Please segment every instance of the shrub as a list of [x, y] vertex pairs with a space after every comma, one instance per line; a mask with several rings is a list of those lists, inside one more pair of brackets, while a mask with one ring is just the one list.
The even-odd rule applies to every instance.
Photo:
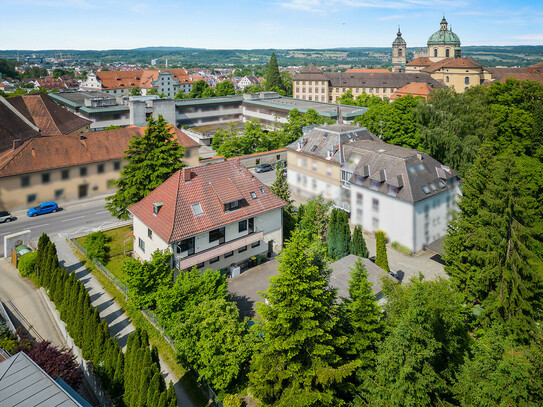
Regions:
[[410, 249], [403, 245], [398, 242], [392, 242], [391, 245], [394, 249], [402, 253], [407, 255], [411, 255], [413, 253]]
[[389, 268], [386, 248], [386, 237], [383, 231], [376, 231], [376, 255], [375, 264], [377, 265], [387, 272], [391, 271]]
[[36, 264], [37, 256], [37, 252], [31, 252], [25, 254], [20, 258], [17, 266], [22, 276], [28, 276], [34, 273]]
[[228, 394], [228, 395], [224, 397], [223, 402], [224, 407], [243, 407], [245, 404], [243, 400], [240, 396], [236, 395]]
[[108, 245], [110, 238], [101, 231], [97, 231], [90, 234], [86, 237], [85, 242], [85, 247], [88, 251], [88, 255], [91, 259], [94, 258], [103, 264], [107, 263], [108, 254], [110, 249]]

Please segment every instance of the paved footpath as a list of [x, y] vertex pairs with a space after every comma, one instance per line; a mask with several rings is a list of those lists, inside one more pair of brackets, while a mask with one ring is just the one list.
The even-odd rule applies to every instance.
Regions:
[[62, 348], [67, 346], [62, 334], [50, 313], [49, 309], [45, 304], [43, 296], [43, 291], [39, 290], [31, 280], [23, 278], [15, 267], [11, 264], [7, 258], [2, 257], [0, 260], [0, 299], [4, 304], [8, 311], [16, 327], [21, 325], [26, 329], [30, 330], [33, 337], [36, 331], [41, 338], [51, 341], [52, 345]]
[[[92, 305], [98, 309], [102, 319], [105, 319], [109, 326], [110, 334], [117, 338], [119, 345], [125, 348], [129, 334], [136, 330], [122, 309], [108, 293], [103, 288], [95, 278], [85, 267], [75, 254], [71, 246], [64, 235], [57, 234], [50, 237], [53, 242], [56, 246], [60, 265], [71, 271], [75, 271], [77, 277], [85, 286], [89, 293]], [[161, 358], [160, 363], [163, 375], [167, 383], [173, 382], [175, 390], [177, 396], [178, 406], [185, 407], [193, 407], [194, 405], [181, 383]]]

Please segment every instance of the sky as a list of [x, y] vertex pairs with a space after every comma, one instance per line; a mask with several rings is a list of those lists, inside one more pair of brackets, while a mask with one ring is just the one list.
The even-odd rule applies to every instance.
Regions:
[[2, 0], [2, 22], [0, 26], [0, 50], [17, 49], [35, 50], [52, 49], [127, 49], [152, 46], [173, 46], [218, 49], [290, 48], [377, 47], [390, 47], [399, 25], [408, 47], [422, 47], [433, 32], [437, 31], [443, 14], [454, 32], [459, 36], [463, 46], [476, 45], [543, 45], [543, 0], [249, 0], [190, 0]]

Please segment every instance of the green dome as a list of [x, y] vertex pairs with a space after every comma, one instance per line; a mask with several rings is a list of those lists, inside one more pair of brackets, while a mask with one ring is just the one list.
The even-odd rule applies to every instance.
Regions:
[[393, 45], [396, 44], [406, 44], [406, 41], [402, 38], [402, 34], [399, 28], [398, 27], [398, 31], [397, 36], [393, 43]]
[[430, 36], [427, 43], [429, 45], [449, 45], [460, 46], [460, 39], [455, 33], [450, 30], [439, 30]]

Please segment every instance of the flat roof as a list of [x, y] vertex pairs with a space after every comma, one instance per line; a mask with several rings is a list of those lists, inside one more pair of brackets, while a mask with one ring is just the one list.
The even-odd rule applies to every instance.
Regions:
[[115, 96], [110, 95], [106, 93], [98, 91], [74, 91], [72, 92], [63, 92], [53, 93], [49, 94], [52, 98], [70, 106], [75, 107], [79, 107], [84, 106], [86, 99], [93, 98], [97, 98], [116, 99]]
[[232, 95], [230, 96], [218, 97], [200, 98], [186, 99], [182, 99], [176, 100], [175, 106], [195, 105], [204, 104], [209, 104], [229, 102], [243, 102], [243, 95]]

